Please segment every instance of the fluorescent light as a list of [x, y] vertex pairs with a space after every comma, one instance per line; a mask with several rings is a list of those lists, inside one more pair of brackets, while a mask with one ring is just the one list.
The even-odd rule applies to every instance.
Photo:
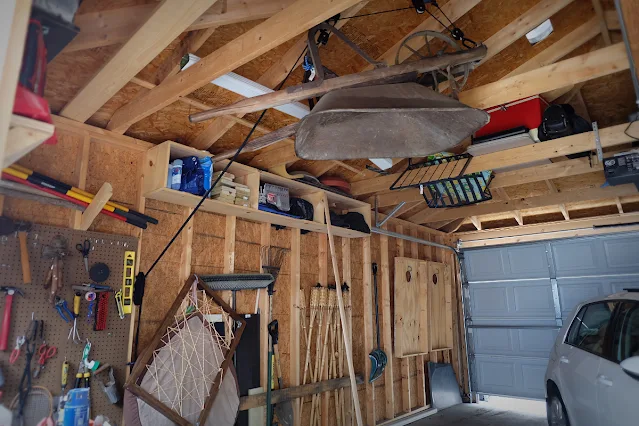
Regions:
[[543, 40], [549, 36], [553, 31], [553, 27], [550, 19], [543, 22], [537, 27], [526, 34], [526, 37], [531, 44], [533, 45]]
[[[248, 98], [254, 97], [274, 92], [273, 90], [267, 87], [246, 78], [235, 73], [230, 72], [210, 82], [213, 84]], [[299, 102], [292, 103], [274, 107], [274, 108], [284, 113], [300, 119], [309, 114], [309, 107]], [[189, 60], [182, 69], [183, 70], [198, 62], [200, 58], [193, 54], [189, 54]]]

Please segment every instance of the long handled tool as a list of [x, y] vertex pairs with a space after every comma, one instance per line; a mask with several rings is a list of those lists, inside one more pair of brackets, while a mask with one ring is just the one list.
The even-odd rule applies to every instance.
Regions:
[[27, 235], [31, 228], [31, 224], [27, 222], [15, 221], [6, 217], [0, 217], [0, 235], [8, 235], [16, 232], [18, 237], [20, 248], [20, 255], [23, 279], [23, 284], [31, 284], [31, 272], [28, 249], [27, 242]]
[[10, 332], [11, 316], [13, 299], [14, 295], [18, 294], [24, 297], [24, 294], [19, 288], [7, 286], [1, 286], [0, 291], [1, 291], [6, 293], [4, 310], [3, 314], [2, 327], [0, 333], [0, 351], [6, 351], [8, 339]]
[[371, 361], [371, 367], [369, 381], [371, 383], [378, 379], [383, 373], [388, 362], [387, 356], [381, 348], [380, 339], [379, 314], [378, 301], [377, 273], [378, 268], [376, 263], [372, 263], [372, 269], [374, 290], [375, 304], [376, 332], [377, 348], [372, 350], [369, 354], [369, 358]]
[[[346, 354], [347, 362], [351, 385], [351, 391], [355, 412], [357, 424], [359, 426], [363, 425], [361, 410], [355, 377], [355, 373], [353, 363], [352, 344], [350, 338], [350, 333], [347, 329], [347, 322], [341, 286], [337, 285], [337, 299], [340, 318], [342, 325], [342, 337], [344, 341], [344, 346]], [[337, 260], [334, 240], [330, 216], [329, 204], [325, 193], [322, 198], [323, 198], [328, 237], [332, 263], [332, 267], [336, 284], [341, 282]]]

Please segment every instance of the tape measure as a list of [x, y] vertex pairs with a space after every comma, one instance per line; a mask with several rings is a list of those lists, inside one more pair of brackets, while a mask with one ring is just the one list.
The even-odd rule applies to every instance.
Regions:
[[124, 265], [122, 293], [122, 308], [124, 314], [131, 314], [133, 305], [133, 288], [135, 276], [134, 277], [135, 261], [135, 251], [126, 251], [124, 255]]

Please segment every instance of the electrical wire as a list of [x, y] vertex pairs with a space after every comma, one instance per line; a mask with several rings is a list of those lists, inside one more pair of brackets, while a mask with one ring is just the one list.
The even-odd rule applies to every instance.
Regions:
[[370, 16], [394, 12], [406, 10], [410, 9], [412, 10], [416, 9], [412, 6], [401, 8], [396, 9], [381, 11], [364, 14], [352, 16], [350, 17], [340, 17], [337, 21], [348, 19], [352, 19], [357, 18]]
[[636, 141], [639, 141], [639, 137], [629, 134], [628, 132], [633, 124], [639, 120], [632, 120], [625, 129], [624, 132], [625, 135], [631, 138]]
[[[178, 230], [155, 260], [151, 266], [143, 276], [141, 281], [145, 280], [172, 245], [196, 213], [212, 191], [217, 185], [226, 172], [235, 161], [246, 146], [257, 127], [263, 118], [268, 109], [264, 109], [246, 137], [233, 156], [226, 165], [210, 188], [202, 196], [200, 200], [193, 210], [185, 220]], [[137, 323], [133, 356], [137, 358], [142, 307], [142, 301], [140, 299], [138, 320]], [[276, 91], [281, 89], [290, 76], [300, 60], [308, 50], [307, 46], [301, 53], [281, 83], [277, 86]], [[135, 285], [137, 286], [138, 282], [137, 276]], [[139, 284], [144, 287], [144, 282]], [[141, 293], [143, 296], [143, 288]]]

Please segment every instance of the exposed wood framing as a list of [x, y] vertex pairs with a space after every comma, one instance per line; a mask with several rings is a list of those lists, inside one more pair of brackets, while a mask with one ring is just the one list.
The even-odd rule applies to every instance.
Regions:
[[470, 216], [470, 220], [476, 228], [478, 230], [482, 230], [482, 224], [480, 219], [476, 216]]
[[429, 209], [418, 213], [409, 218], [408, 220], [415, 223], [422, 223], [471, 216], [477, 216], [540, 207], [555, 205], [572, 202], [588, 201], [621, 196], [634, 195], [637, 191], [634, 185], [627, 184], [613, 187], [599, 188], [592, 188], [581, 190], [576, 190], [553, 194], [493, 203], [484, 203], [457, 209]]
[[106, 128], [122, 134], [132, 124], [172, 103], [180, 97], [186, 95], [207, 84], [212, 80], [237, 68], [306, 30], [357, 3], [357, 0], [319, 0], [312, 2], [299, 0], [288, 7], [201, 60], [193, 66], [175, 76], [170, 77], [162, 84], [116, 111]]
[[[341, 243], [342, 266], [343, 270], [343, 281], [352, 287], [352, 273], [351, 240], [347, 238], [342, 238]], [[344, 404], [345, 418], [343, 419], [344, 425], [351, 425], [353, 420], [352, 413], [353, 415], [352, 397], [350, 392], [345, 392], [342, 388], [339, 392], [339, 398]], [[352, 317], [352, 308], [347, 313], [347, 323], [341, 325], [349, 331], [349, 340], [353, 342]], [[341, 375], [341, 371], [337, 373]]]
[[[281, 59], [271, 66], [256, 82], [269, 88], [275, 89], [286, 77], [290, 72], [302, 64], [301, 56], [307, 45], [307, 38], [304, 34], [281, 58]], [[200, 149], [207, 149], [216, 143], [218, 139], [236, 123], [226, 117], [218, 117], [212, 121], [206, 129], [197, 136], [190, 145]], [[357, 14], [368, 2], [364, 1], [351, 7], [341, 14], [341, 19], [334, 26], [339, 29], [347, 23], [349, 17]]]
[[151, 15], [146, 21], [135, 33], [68, 104], [62, 110], [60, 115], [83, 122], [88, 119], [140, 71], [149, 63], [173, 40], [217, 0], [163, 0], [153, 11]]
[[[607, 215], [594, 218], [574, 219], [566, 221], [553, 222], [492, 230], [477, 231], [466, 233], [455, 234], [462, 242], [463, 248], [479, 247], [554, 239], [587, 236], [620, 232], [625, 233], [639, 230], [639, 225], [635, 225], [639, 220], [639, 212], [630, 213]], [[611, 224], [613, 227], [595, 228], [592, 226], [606, 226]], [[616, 227], [614, 225], [621, 225]]]
[[[142, 22], [146, 20], [152, 14], [156, 4], [149, 4], [124, 7], [105, 11], [85, 13], [75, 16], [74, 24], [80, 28], [80, 32], [64, 50], [64, 52], [70, 52], [115, 44], [124, 42], [131, 38]], [[216, 4], [191, 23], [185, 31], [192, 31], [244, 22], [252, 20], [268, 18], [292, 3], [292, 0], [225, 0]]]
[[[367, 237], [362, 239], [362, 249], [363, 257], [362, 261], [363, 267], [363, 274], [362, 289], [364, 304], [363, 314], [364, 332], [364, 344], [366, 348], [371, 348], [374, 346], [373, 333], [373, 321], [372, 302], [372, 287], [373, 283], [372, 276], [372, 266], [371, 237]], [[366, 383], [365, 388], [366, 396], [365, 411], [366, 421], [367, 425], [375, 425], [374, 398], [374, 386], [368, 381], [371, 371], [371, 364], [367, 354], [363, 354], [366, 376]]]
[[379, 291], [381, 307], [381, 312], [383, 320], [381, 324], [381, 337], [382, 349], [387, 356], [389, 361], [384, 371], [385, 407], [386, 419], [392, 419], [395, 415], [395, 403], [393, 362], [392, 358], [393, 350], [392, 330], [391, 301], [390, 271], [389, 248], [389, 241], [387, 236], [381, 234], [380, 239], [380, 267], [378, 273], [381, 279], [381, 291]]
[[0, 164], [4, 165], [5, 152], [11, 121], [16, 88], [19, 76], [31, 7], [31, 1], [23, 1], [19, 0], [3, 5], [3, 12], [0, 21], [4, 30], [2, 39], [0, 43], [0, 76]]
[[[406, 413], [411, 411], [412, 404], [411, 401], [410, 372], [410, 359], [406, 357], [400, 358], [401, 372], [402, 407], [402, 411]], [[405, 257], [404, 240], [400, 239], [395, 239], [396, 245], [396, 257]], [[396, 225], [395, 230], [396, 233], [403, 234], [403, 225]], [[397, 333], [395, 333], [395, 339], [397, 339]], [[396, 316], [397, 312], [395, 312]]]
[[505, 76], [505, 78], [511, 77], [520, 74], [551, 64], [559, 60], [598, 35], [600, 31], [599, 23], [597, 18], [593, 17], [573, 31], [544, 50], [537, 55], [515, 69]]
[[[86, 182], [89, 162], [89, 158], [91, 139], [89, 135], [85, 135], [82, 142], [82, 146], [80, 154], [76, 160], [76, 165], [75, 169], [77, 174], [76, 187], [83, 190], [86, 190]], [[70, 226], [74, 229], [79, 229], [82, 221], [82, 212], [76, 212], [73, 213]]]
[[[235, 272], [235, 259], [236, 237], [237, 216], [225, 216], [225, 226], [224, 249], [224, 255], [223, 274], [229, 274]], [[232, 293], [229, 291], [221, 291], [221, 298], [232, 306]]]
[[[259, 304], [260, 314], [260, 385], [263, 389], [267, 389], [268, 359], [268, 353], [269, 349], [268, 340], [268, 329], [269, 317], [268, 319], [269, 305], [270, 301], [266, 291], [262, 290], [260, 293], [260, 299]], [[271, 225], [268, 223], [263, 223], [260, 227], [260, 245], [264, 247], [270, 246], [271, 236]], [[260, 272], [262, 272], [262, 267], [264, 266], [262, 256], [260, 256]]]
[[623, 42], [604, 48], [521, 74], [459, 93], [460, 101], [473, 107], [483, 109], [509, 102], [515, 99], [519, 99], [597, 78], [628, 69], [629, 65]]
[[599, 20], [600, 29], [605, 45], [607, 46], [612, 44], [611, 38], [608, 29], [603, 9], [602, 5], [600, 0], [592, 0], [593, 7], [597, 16], [598, 22]]
[[[556, 187], [554, 183], [550, 180], [546, 179], [545, 182], [551, 194], [556, 194], [559, 192]], [[561, 203], [560, 205], [559, 203], [559, 208], [565, 220], [570, 220], [570, 217], [565, 204]]]
[[[293, 228], [291, 231], [290, 268], [290, 299], [289, 346], [290, 350], [289, 355], [289, 381], [288, 386], [291, 387], [300, 385], [300, 337], [301, 333], [300, 322], [300, 295], [301, 271], [300, 267], [301, 251], [301, 234], [299, 229]], [[295, 424], [301, 424], [301, 399], [297, 399], [293, 405]]]
[[[426, 406], [426, 395], [425, 372], [424, 368], [425, 362], [424, 355], [419, 355], [415, 357], [416, 367], [416, 374], [417, 386], [415, 398], [416, 399], [417, 407], [422, 407]], [[420, 255], [419, 244], [416, 242], [411, 242], [410, 247], [412, 257], [416, 259], [421, 259]], [[420, 236], [416, 228], [412, 227], [409, 232], [411, 237], [419, 238]]]

